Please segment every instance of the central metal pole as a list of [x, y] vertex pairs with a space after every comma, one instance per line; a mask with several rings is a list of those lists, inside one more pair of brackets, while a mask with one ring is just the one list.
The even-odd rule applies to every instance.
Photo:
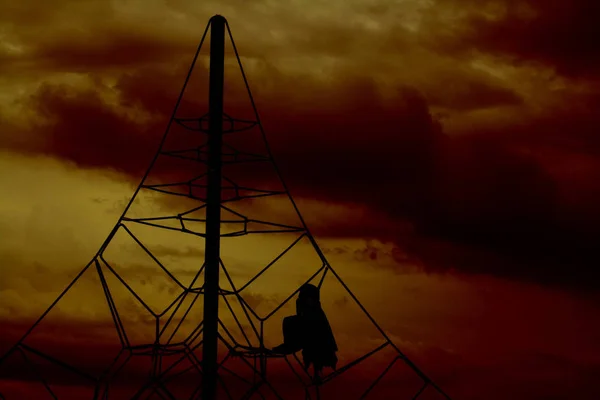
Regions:
[[205, 255], [204, 308], [203, 335], [203, 351], [202, 366], [203, 370], [202, 395], [202, 400], [215, 400], [217, 383], [218, 329], [219, 280], [220, 264], [221, 181], [221, 159], [223, 124], [224, 53], [226, 18], [216, 15], [211, 18], [210, 68], [209, 77], [209, 101], [208, 178], [206, 218]]

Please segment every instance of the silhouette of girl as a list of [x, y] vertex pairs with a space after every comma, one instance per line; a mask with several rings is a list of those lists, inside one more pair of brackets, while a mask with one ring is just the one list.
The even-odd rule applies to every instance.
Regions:
[[338, 361], [336, 354], [338, 348], [329, 323], [321, 306], [319, 288], [310, 284], [305, 284], [300, 288], [298, 297], [296, 301], [296, 315], [285, 317], [283, 321], [283, 329], [284, 343], [274, 348], [273, 352], [287, 355], [302, 350], [303, 362], [306, 369], [313, 365], [315, 373], [315, 379], [319, 379], [323, 367], [329, 367], [335, 370]]

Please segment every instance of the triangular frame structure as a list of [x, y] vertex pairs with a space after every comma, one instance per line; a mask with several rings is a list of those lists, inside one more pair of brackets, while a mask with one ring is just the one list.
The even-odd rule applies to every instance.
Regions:
[[[222, 23], [230, 39], [253, 110], [254, 120], [233, 119], [219, 110], [224, 119], [220, 123], [222, 133], [235, 132], [258, 128], [266, 149], [265, 155], [243, 152], [223, 144], [231, 152], [222, 152], [221, 163], [252, 162], [270, 162], [284, 190], [277, 191], [243, 187], [224, 177], [226, 185], [221, 187], [233, 190], [235, 194], [232, 198], [220, 201], [219, 208], [239, 217], [233, 221], [220, 220], [219, 223], [241, 223], [242, 229], [226, 234], [221, 233], [220, 237], [232, 237], [259, 232], [296, 232], [301, 236], [244, 285], [237, 289], [220, 257], [217, 266], [224, 274], [233, 290], [218, 289], [214, 294], [224, 300], [245, 340], [245, 344], [239, 343], [220, 319], [215, 319], [220, 331], [212, 340], [217, 340], [229, 350], [228, 354], [217, 366], [217, 370], [236, 375], [223, 365], [228, 358], [237, 357], [254, 372], [254, 380], [242, 398], [248, 399], [255, 395], [265, 398], [259, 389], [267, 387], [275, 398], [283, 398], [270, 383], [266, 372], [268, 359], [275, 356], [264, 347], [264, 322], [290, 301], [297, 293], [299, 289], [292, 293], [274, 310], [266, 316], [259, 316], [240, 294], [303, 238], [308, 240], [323, 265], [307, 282], [318, 280], [319, 288], [328, 274], [335, 278], [385, 340], [382, 345], [316, 381], [307, 381], [293, 367], [292, 362], [302, 363], [296, 356], [285, 356], [285, 361], [295, 373], [301, 383], [307, 399], [312, 398], [310, 389], [319, 397], [319, 386], [325, 384], [386, 347], [394, 349], [396, 356], [360, 397], [365, 398], [396, 362], [403, 362], [421, 378], [423, 385], [411, 397], [416, 400], [427, 388], [431, 388], [445, 399], [451, 399], [396, 346], [331, 266], [308, 228], [275, 163], [264, 132], [229, 25], [223, 17], [215, 16], [209, 21], [193, 59], [191, 66], [156, 154], [117, 223], [92, 259], [12, 348], [0, 360], [0, 365], [10, 356], [20, 352], [26, 361], [33, 355], [40, 357], [56, 366], [66, 368], [94, 384], [94, 399], [108, 399], [111, 380], [131, 358], [138, 355], [151, 357], [153, 370], [146, 384], [139, 388], [133, 398], [178, 398], [165, 386], [166, 382], [180, 373], [172, 372], [180, 362], [185, 361], [201, 376], [206, 365], [194, 353], [206, 341], [205, 321], [198, 321], [183, 341], [174, 342], [173, 338], [182, 321], [181, 319], [168, 339], [163, 340], [168, 326], [175, 323], [175, 316], [187, 296], [195, 296], [184, 316], [184, 320], [199, 295], [207, 296], [208, 287], [195, 284], [206, 268], [206, 261], [188, 286], [182, 284], [131, 231], [129, 224], [139, 224], [189, 233], [206, 238], [208, 234], [189, 228], [186, 223], [207, 223], [206, 219], [193, 218], [189, 216], [207, 206], [207, 199], [192, 195], [194, 188], [207, 188], [198, 182], [203, 176], [183, 182], [148, 184], [147, 179], [160, 156], [189, 160], [206, 164], [210, 152], [203, 146], [181, 150], [165, 150], [165, 142], [174, 123], [188, 130], [209, 133], [211, 123], [209, 114], [199, 118], [177, 118], [177, 112], [211, 24]], [[114, 360], [97, 379], [70, 365], [26, 344], [25, 340], [78, 281], [89, 269], [95, 269], [107, 301], [122, 349]], [[181, 290], [167, 309], [157, 312], [142, 300], [105, 257], [104, 252], [119, 230], [125, 232], [156, 262]], [[107, 283], [107, 274], [112, 274], [156, 320], [156, 337], [153, 343], [131, 344]], [[249, 218], [224, 205], [241, 199], [260, 198], [270, 196], [287, 196], [299, 218], [300, 227]], [[133, 218], [128, 216], [128, 212], [141, 190], [146, 190], [192, 198], [204, 204], [177, 215], [148, 218]], [[230, 306], [229, 297], [238, 300], [246, 320], [246, 328]], [[161, 367], [163, 357], [176, 355], [180, 358], [168, 368]], [[214, 394], [208, 397], [202, 395], [203, 385], [197, 385], [190, 398], [214, 398]], [[40, 376], [40, 380], [51, 397], [58, 398], [48, 383]], [[176, 186], [186, 186], [189, 190], [187, 194], [170, 189]], [[164, 225], [165, 221], [177, 221], [180, 228]], [[248, 228], [251, 224], [263, 226], [255, 231]], [[224, 383], [219, 376], [214, 376], [220, 385]], [[231, 399], [229, 391], [224, 387], [224, 394]], [[229, 129], [223, 129], [222, 122], [229, 124]], [[161, 327], [160, 320], [165, 318], [166, 322]]]

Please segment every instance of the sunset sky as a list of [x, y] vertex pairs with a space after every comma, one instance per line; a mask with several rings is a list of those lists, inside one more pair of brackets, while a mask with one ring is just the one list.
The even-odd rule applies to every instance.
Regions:
[[[399, 347], [454, 399], [600, 399], [600, 297], [599, 293], [600, 165], [600, 3], [593, 0], [161, 0], [0, 1], [0, 351], [7, 350], [90, 260], [108, 236], [154, 156], [208, 19], [217, 12], [228, 19], [272, 152], [308, 226], [334, 268]], [[81, 332], [96, 332], [97, 341], [88, 342], [85, 353], [101, 355], [115, 335], [96, 275], [82, 279], [78, 296], [66, 301], [47, 330], [36, 339], [58, 350], [57, 337], [76, 342]], [[323, 288], [323, 304], [338, 339], [342, 361], [369, 350], [377, 335], [333, 280]], [[321, 266], [305, 240], [295, 254], [250, 290], [253, 305], [266, 314]], [[240, 286], [295, 239], [290, 234], [228, 239], [223, 246], [224, 262]], [[124, 233], [106, 252], [120, 264], [120, 273], [159, 309], [174, 298], [174, 289], [134, 251]], [[202, 241], [179, 234], [145, 232], [153, 251], [171, 262], [174, 275], [187, 285], [203, 261]], [[207, 49], [203, 50], [181, 107], [180, 117], [207, 113]], [[252, 112], [229, 46], [226, 67], [226, 113], [247, 118]], [[244, 211], [272, 221], [295, 223], [288, 200], [275, 198], [245, 206]], [[133, 212], [173, 215], [191, 208], [187, 203], [145, 194]], [[271, 170], [239, 170], [240, 178], [258, 186], [277, 187]], [[13, 391], [29, 378], [12, 371], [12, 378], [0, 380], [0, 393]], [[144, 325], [129, 299], [122, 303], [134, 330]], [[155, 179], [175, 181], [184, 170], [170, 167]], [[281, 314], [274, 317], [272, 346], [279, 343]], [[250, 147], [261, 143], [255, 131], [239, 141]]]

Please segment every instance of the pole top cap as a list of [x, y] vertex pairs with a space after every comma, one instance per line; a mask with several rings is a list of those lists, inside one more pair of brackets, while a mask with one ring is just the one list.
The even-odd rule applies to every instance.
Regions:
[[224, 23], [226, 23], [226, 18], [219, 14], [213, 15], [210, 19], [211, 22], [216, 21]]

